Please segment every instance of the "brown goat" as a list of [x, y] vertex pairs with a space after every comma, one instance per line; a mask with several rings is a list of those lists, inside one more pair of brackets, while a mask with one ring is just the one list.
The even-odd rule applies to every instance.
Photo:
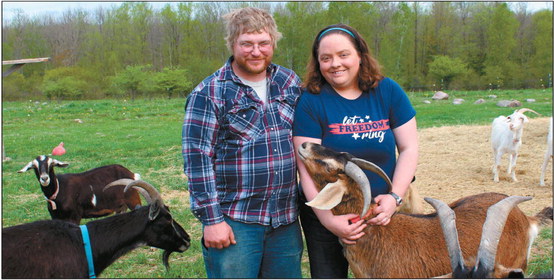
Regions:
[[[424, 215], [396, 213], [387, 226], [369, 226], [364, 229], [365, 235], [356, 241], [356, 245], [344, 245], [344, 253], [355, 276], [359, 278], [427, 278], [440, 276], [452, 272], [450, 261], [439, 219], [436, 213]], [[366, 211], [371, 211], [375, 206], [372, 200], [369, 182], [365, 176], [360, 176], [361, 167], [375, 172], [390, 182], [386, 174], [373, 164], [356, 158], [349, 154], [336, 152], [317, 144], [305, 142], [298, 150], [298, 154], [320, 193], [307, 205], [320, 209], [330, 209], [334, 215], [358, 213], [363, 217]], [[539, 218], [527, 216], [516, 206], [510, 213], [505, 224], [505, 229], [500, 239], [495, 263], [508, 267], [526, 269], [530, 247], [538, 232]], [[496, 193], [484, 193], [462, 198], [450, 204], [457, 217], [456, 223], [460, 237], [461, 252], [466, 259], [476, 255], [480, 243], [481, 231], [489, 207], [507, 196]]]
[[17, 172], [21, 173], [33, 169], [48, 203], [47, 207], [52, 219], [59, 219], [79, 224], [82, 218], [92, 218], [105, 216], [114, 213], [126, 212], [127, 208], [132, 210], [141, 206], [141, 200], [138, 191], [134, 189], [124, 193], [124, 186], [122, 185], [103, 191], [104, 187], [111, 182], [120, 179], [139, 179], [140, 175], [134, 173], [122, 166], [116, 164], [99, 167], [80, 173], [55, 174], [54, 167], [66, 167], [70, 164], [43, 155], [36, 158]]
[[491, 206], [487, 211], [487, 215], [483, 227], [479, 249], [475, 258], [467, 261], [463, 258], [459, 242], [458, 233], [456, 227], [456, 216], [454, 211], [442, 201], [430, 198], [425, 198], [425, 200], [434, 207], [440, 220], [451, 263], [452, 272], [440, 278], [457, 278], [470, 279], [493, 278], [524, 278], [523, 270], [519, 268], [515, 269], [507, 268], [499, 264], [495, 265], [496, 253], [498, 249], [498, 243], [509, 213], [518, 203], [532, 199], [532, 197], [510, 196]]

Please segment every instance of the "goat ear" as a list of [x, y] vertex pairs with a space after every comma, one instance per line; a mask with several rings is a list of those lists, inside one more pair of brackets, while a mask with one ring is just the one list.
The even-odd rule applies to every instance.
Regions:
[[162, 207], [161, 202], [159, 201], [154, 201], [151, 205], [150, 203], [149, 216], [149, 220], [151, 221], [155, 219], [158, 215], [159, 214]]
[[70, 164], [68, 163], [66, 163], [53, 159], [52, 164], [53, 162], [54, 166], [61, 167], [66, 167]]
[[341, 184], [339, 179], [339, 181], [332, 183], [327, 184], [318, 194], [312, 201], [306, 203], [306, 205], [322, 210], [329, 210], [333, 208], [341, 202], [343, 196], [346, 191], [346, 187], [342, 184]]
[[34, 167], [33, 161], [30, 162], [24, 167], [20, 170], [19, 169], [18, 173], [22, 173], [28, 171], [29, 169]]

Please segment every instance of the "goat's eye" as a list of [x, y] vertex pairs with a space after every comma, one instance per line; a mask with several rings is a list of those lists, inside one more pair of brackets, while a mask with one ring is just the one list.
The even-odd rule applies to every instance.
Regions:
[[314, 161], [319, 165], [326, 165], [325, 162], [319, 159], [315, 159]]

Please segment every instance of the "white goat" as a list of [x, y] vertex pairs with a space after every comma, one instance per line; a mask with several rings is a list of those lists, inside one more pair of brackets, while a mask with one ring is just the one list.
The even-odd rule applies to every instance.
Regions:
[[542, 170], [540, 180], [540, 186], [545, 186], [545, 182], [544, 182], [546, 170], [549, 161], [552, 157], [552, 152], [553, 146], [552, 148], [553, 143], [552, 142], [553, 134], [552, 129], [553, 131], [553, 117], [552, 119], [551, 117], [550, 122], [549, 130], [547, 138], [547, 148], [546, 152], [544, 156], [544, 160], [542, 166]]
[[529, 111], [539, 115], [540, 114], [531, 109], [523, 108], [522, 109], [516, 110], [510, 115], [506, 117], [502, 116], [495, 118], [492, 124], [491, 137], [491, 142], [493, 151], [494, 161], [493, 169], [494, 179], [495, 182], [499, 182], [498, 169], [503, 154], [509, 154], [510, 156], [509, 166], [506, 173], [510, 174], [513, 181], [517, 182], [515, 174], [515, 168], [519, 150], [522, 143], [521, 139], [522, 137], [524, 124], [529, 122], [528, 118], [522, 113]]

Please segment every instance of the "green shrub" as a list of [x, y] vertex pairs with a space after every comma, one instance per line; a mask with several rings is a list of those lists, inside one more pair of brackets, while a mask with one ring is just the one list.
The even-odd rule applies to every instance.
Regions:
[[42, 89], [45, 95], [50, 99], [62, 100], [67, 99], [80, 99], [83, 95], [84, 92], [83, 89], [85, 86], [85, 82], [76, 80], [72, 77], [66, 77], [60, 79], [56, 81], [48, 81], [44, 82]]
[[191, 81], [187, 78], [189, 72], [183, 69], [173, 68], [165, 68], [160, 72], [156, 73], [153, 77], [154, 82], [157, 92], [163, 92], [168, 98], [172, 98], [174, 96], [180, 97], [184, 97], [191, 91], [193, 86]]

